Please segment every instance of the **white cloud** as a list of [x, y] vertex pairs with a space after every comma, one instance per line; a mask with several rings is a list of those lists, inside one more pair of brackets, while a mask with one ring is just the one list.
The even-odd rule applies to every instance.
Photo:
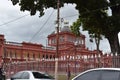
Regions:
[[[52, 33], [55, 29], [54, 21], [55, 21], [57, 17], [56, 18], [57, 11], [51, 8], [46, 10], [45, 11], [45, 15], [39, 18], [39, 14], [34, 15], [36, 16], [31, 16], [29, 15], [25, 17], [10, 23], [2, 26], [0, 26], [0, 33], [4, 34], [7, 41], [16, 41], [14, 42], [30, 41], [40, 43], [45, 45], [47, 39], [46, 39], [48, 34]], [[11, 2], [12, 1], [4, 0], [0, 0], [0, 25], [7, 22], [15, 19], [25, 15], [30, 13], [26, 11], [27, 12], [22, 12], [21, 13], [20, 8], [17, 4], [17, 6], [13, 6]], [[64, 9], [63, 6], [60, 10], [60, 17], [65, 19], [69, 21], [69, 22], [71, 26], [72, 22], [76, 21], [76, 20], [78, 17], [78, 12], [79, 11], [75, 10], [75, 6], [77, 6], [75, 4], [71, 5], [73, 4], [65, 4]], [[83, 34], [86, 35], [86, 41], [87, 47], [88, 47], [93, 50], [94, 48], [95, 50], [95, 44], [91, 44], [89, 41], [89, 39], [88, 32], [86, 31], [82, 31]], [[106, 40], [103, 40], [101, 43], [101, 47], [99, 47], [105, 51], [109, 51], [109, 46]], [[52, 16], [50, 17], [48, 21], [46, 21], [52, 12], [53, 12]], [[75, 15], [73, 16], [70, 15]]]
[[118, 35], [119, 41], [119, 45], [120, 43], [120, 31]]

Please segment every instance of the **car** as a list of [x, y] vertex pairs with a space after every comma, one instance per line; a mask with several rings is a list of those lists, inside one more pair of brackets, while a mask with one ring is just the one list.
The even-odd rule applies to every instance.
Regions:
[[94, 69], [90, 69], [83, 72], [74, 77], [72, 80], [120, 80], [120, 68], [96, 68]]
[[38, 71], [20, 71], [18, 72], [11, 77], [10, 80], [54, 80], [54, 78], [50, 75], [46, 73]]

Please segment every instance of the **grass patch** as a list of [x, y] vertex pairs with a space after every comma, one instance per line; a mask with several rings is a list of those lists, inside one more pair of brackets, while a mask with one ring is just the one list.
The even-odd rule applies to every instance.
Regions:
[[[64, 75], [60, 74], [62, 75], [58, 75], [58, 80], [67, 80], [67, 75]], [[71, 75], [70, 80], [75, 76], [73, 75]]]

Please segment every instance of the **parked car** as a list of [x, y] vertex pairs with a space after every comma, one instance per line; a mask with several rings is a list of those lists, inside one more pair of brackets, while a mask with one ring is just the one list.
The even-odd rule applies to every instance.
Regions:
[[91, 69], [83, 72], [74, 77], [72, 80], [120, 80], [120, 68], [97, 68], [95, 69]]
[[41, 72], [37, 71], [22, 71], [18, 72], [11, 77], [10, 79], [13, 80], [54, 80], [54, 78], [46, 73]]

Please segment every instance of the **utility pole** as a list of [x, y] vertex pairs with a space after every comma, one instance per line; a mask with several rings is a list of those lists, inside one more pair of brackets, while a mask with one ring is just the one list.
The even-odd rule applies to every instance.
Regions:
[[59, 55], [58, 57], [59, 51], [59, 28], [60, 22], [59, 24], [60, 15], [59, 17], [60, 9], [59, 11], [60, 0], [58, 0], [57, 5], [57, 25], [56, 30], [57, 28], [56, 41], [56, 50], [55, 63], [55, 80], [58, 80], [58, 61]]

